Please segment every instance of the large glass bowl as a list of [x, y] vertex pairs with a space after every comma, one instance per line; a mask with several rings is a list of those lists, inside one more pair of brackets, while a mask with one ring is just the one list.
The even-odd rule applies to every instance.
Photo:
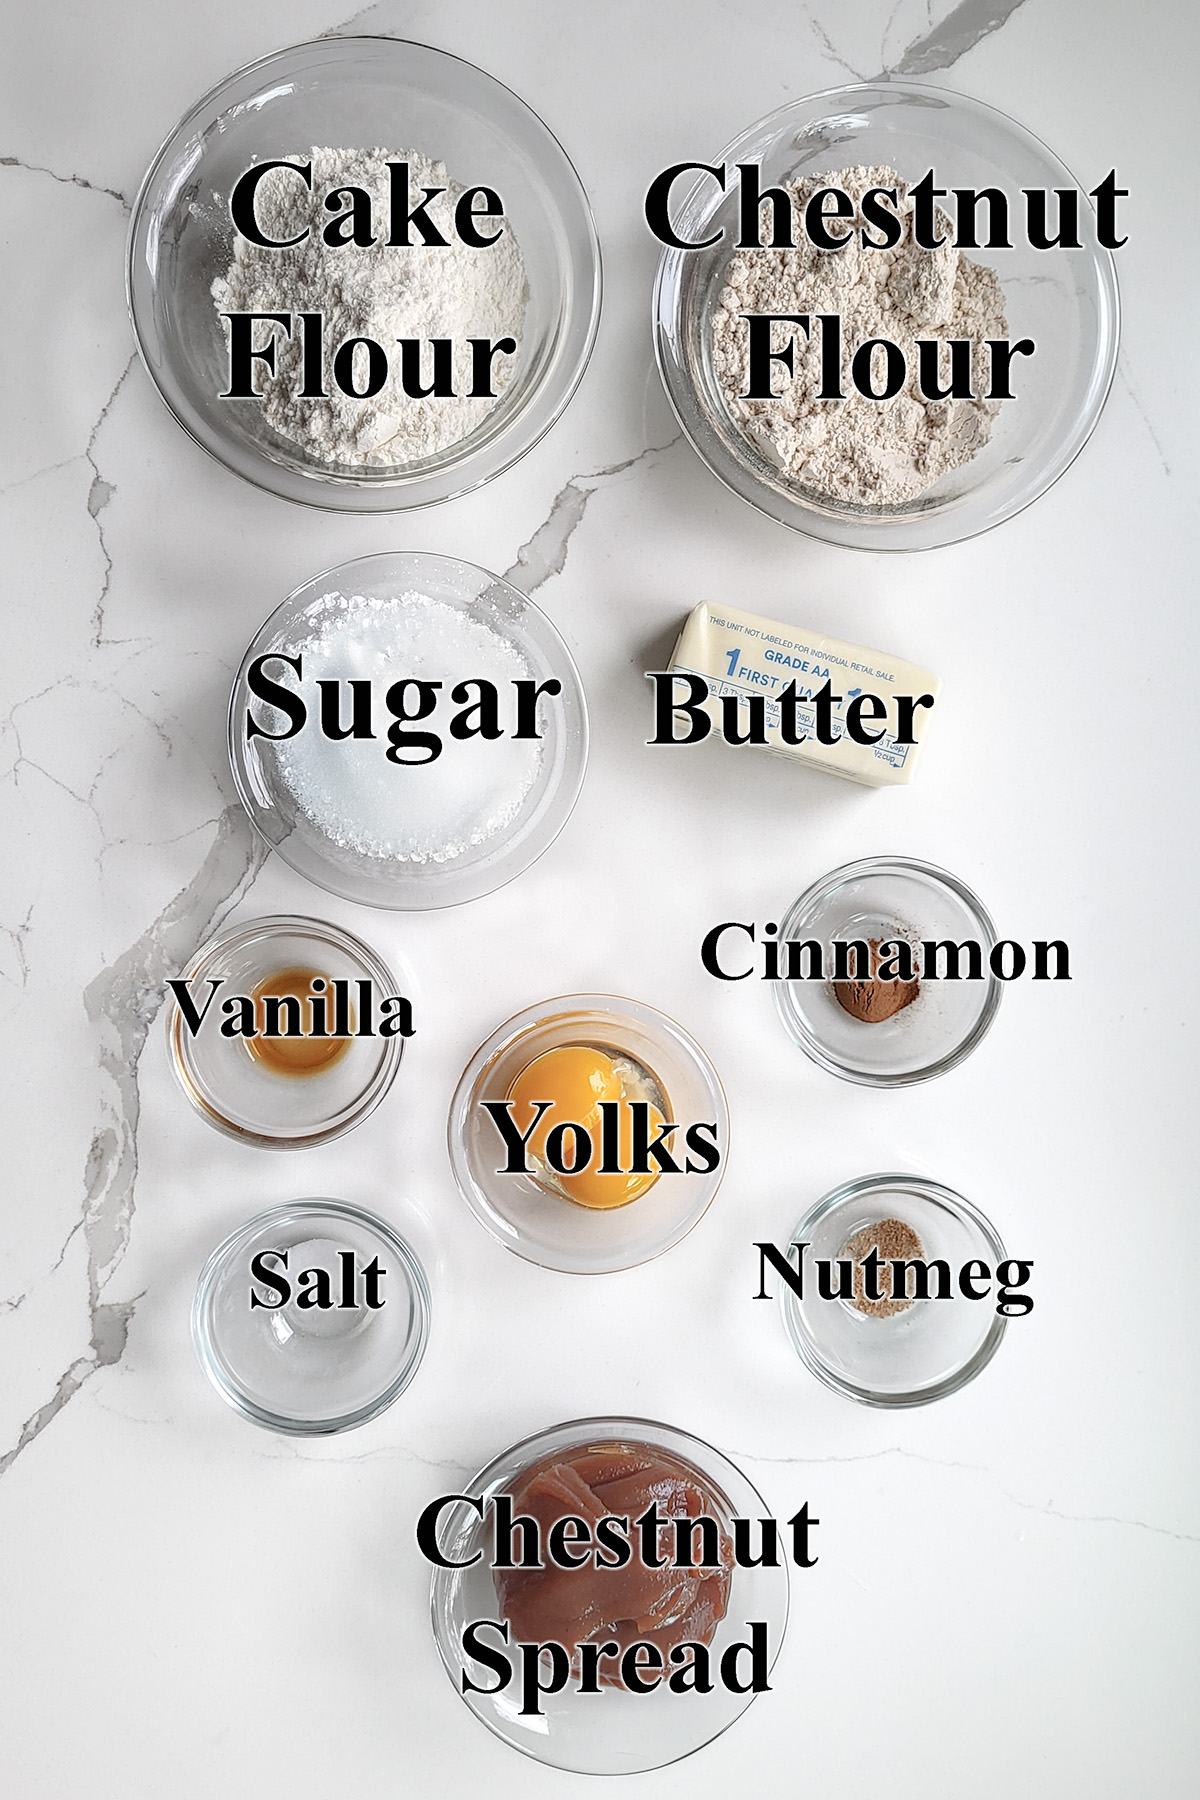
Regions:
[[[1002, 113], [967, 96], [891, 82], [835, 89], [791, 103], [752, 126], [716, 158], [731, 173], [724, 194], [707, 176], [698, 181], [674, 214], [678, 235], [694, 242], [723, 230], [723, 241], [705, 250], [666, 250], [659, 266], [654, 299], [656, 353], [668, 396], [693, 447], [726, 485], [772, 519], [827, 542], [870, 550], [917, 550], [967, 539], [1011, 517], [1045, 492], [1077, 456], [1099, 417], [1116, 368], [1119, 302], [1112, 254], [1096, 242], [1089, 203], [1080, 203], [1082, 248], [1038, 251], [1021, 241], [1024, 215], [1021, 189], [1079, 186], [1046, 145]], [[1004, 289], [1010, 341], [1031, 337], [1037, 353], [1014, 361], [1014, 399], [1002, 403], [988, 443], [977, 456], [907, 503], [871, 508], [843, 503], [791, 482], [737, 427], [722, 398], [712, 362], [711, 319], [737, 232], [737, 164], [758, 164], [762, 188], [856, 165], [888, 166], [913, 183], [933, 168], [940, 188], [999, 186], [1009, 197], [1014, 248], [965, 252], [995, 271]], [[938, 203], [953, 214], [954, 199]]]
[[[505, 86], [471, 64], [434, 48], [389, 38], [331, 37], [281, 50], [234, 73], [188, 111], [153, 160], [134, 206], [128, 247], [127, 288], [133, 328], [144, 363], [168, 407], [187, 432], [225, 466], [256, 485], [292, 501], [350, 512], [391, 512], [440, 502], [478, 486], [519, 459], [559, 417], [581, 379], [592, 348], [599, 316], [601, 282], [598, 240], [584, 189], [561, 145], [534, 112]], [[497, 189], [525, 261], [529, 295], [518, 361], [502, 398], [470, 436], [421, 461], [395, 467], [353, 468], [317, 460], [264, 425], [260, 403], [219, 397], [228, 384], [228, 351], [210, 286], [230, 265], [234, 235], [228, 207], [230, 188], [255, 159], [289, 158], [315, 147], [418, 149], [445, 163], [452, 178]]]
[[[481, 897], [515, 878], [548, 848], [569, 818], [583, 782], [588, 752], [588, 716], [582, 683], [569, 650], [551, 622], [531, 600], [489, 572], [463, 561], [424, 553], [384, 553], [340, 565], [303, 583], [266, 621], [247, 650], [232, 689], [229, 718], [229, 750], [235, 784], [255, 828], [292, 868], [324, 889], [361, 904], [397, 910], [421, 910], [448, 906]], [[246, 735], [245, 712], [254, 703], [246, 683], [250, 663], [265, 653], [282, 650], [307, 636], [327, 597], [338, 594], [370, 604], [412, 592], [456, 609], [470, 623], [485, 626], [519, 651], [532, 678], [561, 682], [561, 696], [541, 701], [537, 717], [543, 729], [543, 749], [536, 776], [514, 815], [493, 833], [447, 860], [406, 861], [370, 855], [339, 839], [301, 808], [283, 777], [274, 739]], [[476, 671], [463, 667], [452, 680], [471, 678]], [[393, 679], [409, 673], [397, 666]]]
[[[570, 1682], [559, 1694], [545, 1698], [539, 1715], [522, 1715], [511, 1685], [500, 1693], [462, 1692], [462, 1674], [491, 1687], [497, 1679], [468, 1656], [463, 1644], [463, 1628], [472, 1621], [497, 1617], [498, 1605], [488, 1556], [491, 1505], [531, 1464], [587, 1447], [616, 1444], [649, 1445], [694, 1466], [716, 1502], [721, 1527], [737, 1516], [757, 1521], [768, 1517], [767, 1505], [739, 1469], [711, 1445], [671, 1426], [640, 1419], [615, 1417], [574, 1420], [543, 1431], [512, 1446], [467, 1483], [464, 1492], [483, 1501], [484, 1517], [463, 1502], [443, 1513], [439, 1541], [443, 1555], [457, 1563], [484, 1551], [473, 1567], [435, 1570], [431, 1595], [434, 1636], [448, 1676], [476, 1717], [506, 1743], [548, 1766], [589, 1774], [628, 1774], [660, 1767], [690, 1754], [718, 1736], [744, 1712], [754, 1695], [727, 1690], [715, 1677], [712, 1692], [675, 1694], [661, 1688], [639, 1697], [608, 1685], [596, 1694], [580, 1694]], [[727, 1611], [712, 1642], [714, 1664], [728, 1644], [747, 1639], [750, 1620], [766, 1623], [768, 1660], [774, 1664], [786, 1628], [789, 1592], [786, 1533], [781, 1534], [779, 1567], [735, 1568]]]

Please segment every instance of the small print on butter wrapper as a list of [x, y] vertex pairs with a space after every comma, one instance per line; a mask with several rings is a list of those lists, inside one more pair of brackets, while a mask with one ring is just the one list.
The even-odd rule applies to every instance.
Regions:
[[[739, 734], [747, 730], [750, 696], [764, 699], [766, 749], [871, 787], [909, 784], [942, 681], [930, 671], [889, 654], [816, 634], [727, 606], [701, 603], [688, 615], [668, 665], [673, 674], [698, 676], [708, 683], [709, 699], [698, 703], [720, 737], [723, 718], [722, 699], [736, 696]], [[873, 718], [874, 709], [858, 708], [860, 728], [869, 733], [882, 732], [878, 743], [858, 743], [846, 735], [847, 709], [860, 695], [878, 695], [886, 705], [886, 718]], [[838, 741], [824, 745], [815, 739], [817, 720], [812, 697], [829, 682], [835, 700], [829, 716]], [[794, 681], [796, 696], [796, 735], [803, 739], [794, 745], [783, 741], [780, 698]]]

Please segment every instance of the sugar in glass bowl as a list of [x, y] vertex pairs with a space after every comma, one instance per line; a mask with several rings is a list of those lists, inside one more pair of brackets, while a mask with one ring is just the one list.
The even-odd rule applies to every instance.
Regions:
[[[288, 865], [326, 890], [358, 903], [396, 910], [425, 910], [473, 900], [511, 881], [546, 850], [567, 822], [583, 783], [588, 751], [588, 714], [582, 683], [568, 648], [547, 616], [522, 593], [474, 564], [425, 553], [385, 553], [340, 565], [305, 582], [268, 618], [247, 650], [230, 696], [229, 749], [235, 784], [255, 828]], [[248, 687], [249, 668], [262, 655], [288, 654], [325, 630], [343, 600], [352, 626], [361, 615], [377, 654], [382, 628], [375, 622], [406, 597], [429, 604], [444, 627], [450, 625], [540, 683], [557, 680], [562, 692], [539, 702], [540, 747], [519, 760], [512, 787], [496, 786], [494, 757], [513, 765], [511, 737], [493, 744], [457, 744], [446, 737], [444, 754], [429, 768], [400, 768], [389, 762], [384, 696], [387, 684], [414, 675], [413, 669], [393, 662], [385, 680], [372, 681], [375, 739], [337, 744], [336, 767], [312, 768], [302, 784], [288, 768], [292, 741], [247, 734], [247, 708], [263, 709]], [[443, 669], [441, 700], [448, 703], [452, 684], [482, 675], [471, 650], [465, 666]], [[307, 684], [308, 732], [319, 731], [312, 683]], [[356, 676], [347, 648], [342, 687]], [[387, 818], [380, 813], [392, 783], [396, 790]], [[451, 803], [460, 809], [464, 824], [449, 825]], [[450, 769], [460, 771], [457, 789], [446, 785]], [[270, 663], [271, 672], [286, 674], [286, 665]], [[446, 720], [428, 720], [446, 734]], [[363, 835], [369, 821], [377, 836]]]
[[[432, 504], [471, 490], [518, 461], [559, 417], [580, 381], [595, 339], [602, 291], [598, 240], [584, 188], [560, 144], [532, 109], [491, 75], [442, 50], [389, 38], [331, 37], [281, 50], [234, 73], [194, 105], [169, 136], [150, 166], [134, 206], [128, 249], [127, 290], [134, 331], [143, 361], [168, 407], [190, 436], [224, 465], [255, 485], [295, 502], [347, 512], [391, 512]], [[444, 163], [452, 180], [487, 184], [499, 192], [524, 260], [529, 292], [517, 364], [501, 399], [468, 437], [409, 465], [360, 468], [319, 461], [265, 425], [258, 401], [220, 398], [228, 383], [228, 350], [210, 287], [230, 265], [235, 236], [228, 205], [231, 187], [254, 160], [295, 158], [315, 147], [417, 149]]]
[[[997, 110], [965, 96], [928, 87], [891, 82], [834, 89], [790, 103], [752, 126], [716, 158], [730, 173], [725, 192], [703, 177], [674, 211], [677, 234], [694, 242], [724, 229], [722, 242], [701, 250], [666, 249], [659, 265], [654, 302], [656, 355], [670, 401], [695, 450], [727, 486], [772, 519], [826, 542], [872, 550], [918, 550], [968, 539], [1012, 517], [1046, 491], [1074, 460], [1094, 428], [1112, 383], [1118, 347], [1118, 294], [1112, 254], [1096, 241], [1089, 201], [1080, 198], [1080, 249], [1035, 250], [1023, 240], [1023, 189], [1077, 188], [1079, 184], [1041, 140]], [[858, 165], [890, 167], [911, 184], [933, 169], [940, 189], [1000, 187], [1009, 197], [1011, 250], [966, 249], [968, 257], [994, 269], [1003, 287], [1010, 339], [1033, 338], [1037, 352], [1013, 362], [1013, 400], [1002, 402], [985, 448], [920, 495], [901, 504], [870, 507], [838, 501], [793, 481], [745, 436], [726, 408], [713, 367], [711, 320], [738, 230], [737, 164], [757, 163], [762, 188]], [[953, 216], [954, 199], [937, 202]]]

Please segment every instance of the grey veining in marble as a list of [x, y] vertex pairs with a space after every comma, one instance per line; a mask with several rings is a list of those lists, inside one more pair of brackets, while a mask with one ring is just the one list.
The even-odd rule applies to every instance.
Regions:
[[[1192, 1800], [1200, 1764], [1193, 1733], [1196, 1471], [1187, 1389], [1197, 1347], [1187, 1274], [1200, 1250], [1184, 1128], [1194, 1104], [1195, 981], [1163, 991], [1094, 976], [1111, 944], [1183, 915], [1198, 872], [1177, 751], [1195, 721], [1190, 492], [1199, 394], [1170, 337], [1200, 281], [1190, 242], [1155, 263], [1156, 177], [1188, 164], [1196, 22], [1180, 7], [1072, 9], [1061, 0], [866, 0], [848, 6], [617, 1], [578, 11], [513, 0], [383, 0], [333, 24], [317, 0], [177, 12], [122, 0], [109, 9], [28, 10], [13, 25], [0, 172], [11, 346], [52, 331], [63, 361], [17, 355], [7, 371], [0, 479], [7, 647], [0, 669], [0, 993], [7, 1036], [6, 1180], [0, 1198], [0, 1731], [13, 1800], [150, 1800], [168, 1779], [181, 1800], [279, 1785], [313, 1800], [347, 1778], [337, 1745], [354, 1742], [359, 1792], [565, 1796], [569, 1783], [504, 1752], [473, 1725], [435, 1662], [411, 1528], [418, 1505], [548, 1419], [616, 1409], [673, 1417], [742, 1461], [779, 1515], [809, 1497], [823, 1520], [822, 1564], [802, 1581], [774, 1692], [699, 1761], [625, 1786], [633, 1800], [715, 1796], [739, 1781], [791, 1792], [801, 1734], [812, 1793], [877, 1791], [872, 1770], [923, 1721], [922, 1753], [887, 1764], [894, 1800], [1084, 1792], [1095, 1800]], [[490, 67], [553, 123], [593, 194], [606, 254], [606, 308], [593, 367], [564, 418], [518, 470], [439, 513], [366, 523], [291, 510], [211, 465], [170, 421], [133, 353], [120, 284], [130, 196], [172, 119], [232, 67], [297, 38], [353, 31], [415, 36]], [[638, 211], [647, 176], [809, 90], [888, 77], [962, 86], [1037, 130], [1080, 173], [1118, 167], [1131, 190], [1122, 374], [1092, 444], [1054, 491], [992, 537], [923, 558], [857, 558], [789, 537], [725, 494], [678, 435], [653, 377], [647, 318], [653, 258]], [[263, 855], [235, 799], [224, 758], [224, 705], [236, 659], [268, 609], [314, 570], [377, 548], [460, 552], [537, 596], [572, 645], [588, 685], [596, 747], [582, 803], [555, 850], [517, 884], [456, 916], [390, 917], [339, 906]], [[445, 1166], [444, 1103], [476, 1042], [531, 998], [590, 986], [644, 994], [711, 1047], [735, 1113], [734, 1159], [710, 1218], [659, 1267], [582, 1285], [506, 1258], [465, 1215]], [[809, 1069], [777, 1033], [768, 997], [697, 974], [698, 935], [718, 918], [769, 918], [825, 867], [885, 848], [947, 863], [979, 889], [1013, 935], [1070, 935], [1079, 973], [1068, 994], [1012, 988], [988, 1044], [947, 1081], [902, 1096], [862, 1094]], [[749, 1241], [786, 1231], [805, 1203], [849, 1175], [900, 1160], [963, 1187], [1038, 1264], [1038, 1305], [979, 1383], [945, 1405], [896, 1420], [837, 1402], [798, 1371], [770, 1308], [749, 1304]], [[393, 958], [415, 990], [420, 1027], [388, 1105], [342, 1145], [289, 1158], [241, 1152], [190, 1114], [165, 1064], [163, 984], [238, 909], [328, 912]], [[392, 1216], [427, 1260], [435, 1295], [430, 1355], [402, 1405], [347, 1442], [284, 1444], [224, 1412], [195, 1369], [186, 1328], [192, 1284], [206, 1250], [256, 1205], [326, 1190]], [[749, 781], [716, 751], [691, 773], [647, 750], [640, 659], [699, 597], [719, 597], [928, 661], [946, 680], [941, 736], [902, 807], [773, 764]], [[898, 1636], [863, 1628], [885, 1568], [918, 1568], [923, 1605]], [[1063, 701], [1029, 723], [1017, 704], [1041, 655]], [[1087, 1289], [1088, 1257], [1114, 1245], [1116, 1301]], [[302, 1598], [286, 1615], [262, 1601], [263, 1568]], [[265, 1773], [261, 1726], [294, 1721]], [[858, 1748], [842, 1756], [835, 1722], [853, 1708]], [[1080, 732], [1107, 695], [1103, 747]]]

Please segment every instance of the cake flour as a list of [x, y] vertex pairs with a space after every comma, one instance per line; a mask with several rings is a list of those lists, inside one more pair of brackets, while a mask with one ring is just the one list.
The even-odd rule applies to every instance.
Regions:
[[[254, 210], [265, 235], [284, 241], [309, 230], [304, 242], [283, 250], [256, 246], [238, 234], [233, 262], [211, 288], [218, 312], [322, 313], [329, 398], [302, 398], [302, 342], [298, 321], [289, 339], [276, 332], [276, 373], [254, 363], [264, 422], [320, 462], [353, 466], [397, 466], [428, 458], [468, 437], [499, 402], [517, 361], [516, 355], [498, 355], [491, 364], [495, 397], [468, 398], [472, 382], [470, 337], [514, 336], [519, 346], [528, 293], [524, 261], [510, 225], [498, 218], [489, 219], [489, 231], [505, 225], [497, 242], [483, 249], [468, 247], [455, 234], [452, 213], [465, 188], [450, 180], [443, 165], [416, 151], [313, 148], [286, 160], [312, 163], [311, 190], [288, 169], [271, 169], [258, 184]], [[389, 162], [408, 161], [413, 194], [428, 186], [447, 190], [430, 203], [426, 213], [448, 241], [446, 247], [327, 246], [320, 235], [330, 218], [323, 197], [335, 187], [351, 185], [367, 190], [376, 222], [388, 219]], [[400, 388], [398, 339], [453, 339], [455, 398], [411, 398]], [[328, 362], [337, 346], [354, 337], [372, 338], [389, 357], [389, 378], [377, 395], [363, 399], [342, 395], [328, 378]], [[355, 382], [365, 387], [365, 351], [355, 349]], [[431, 380], [426, 347], [423, 381]]]

